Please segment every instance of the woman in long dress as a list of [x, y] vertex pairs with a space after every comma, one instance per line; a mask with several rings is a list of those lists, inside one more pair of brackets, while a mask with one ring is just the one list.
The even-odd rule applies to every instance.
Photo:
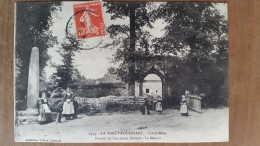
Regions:
[[46, 118], [42, 103], [41, 99], [39, 99], [38, 104], [39, 104], [38, 108], [39, 112], [38, 120], [39, 124], [42, 124], [46, 122], [47, 121]]
[[46, 93], [44, 92], [42, 92], [42, 96], [43, 97], [39, 98], [39, 112], [38, 121], [40, 124], [45, 123], [51, 122], [51, 110], [50, 110], [46, 96]]
[[155, 109], [158, 113], [160, 115], [162, 112], [162, 98], [159, 96], [157, 100], [157, 101]]
[[66, 93], [65, 101], [64, 101], [62, 114], [66, 117], [67, 120], [72, 119], [74, 114], [74, 110], [73, 99], [73, 93], [70, 88], [67, 88]]
[[187, 101], [184, 95], [182, 95], [182, 99], [180, 105], [181, 105], [180, 108], [180, 112], [182, 116], [188, 116], [188, 108]]

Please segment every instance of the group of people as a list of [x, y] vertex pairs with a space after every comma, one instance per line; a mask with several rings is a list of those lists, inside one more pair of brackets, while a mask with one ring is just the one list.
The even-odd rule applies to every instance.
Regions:
[[162, 97], [160, 96], [159, 95], [157, 99], [155, 103], [153, 99], [154, 98], [145, 98], [144, 104], [142, 105], [141, 110], [141, 111], [143, 115], [147, 114], [150, 115], [150, 110], [153, 109], [156, 111], [157, 111], [157, 112], [159, 116], [162, 112], [163, 111], [162, 106]]
[[[60, 87], [59, 87], [55, 90], [54, 90], [50, 97], [51, 98], [62, 98], [63, 100], [64, 101], [57, 105], [57, 112], [58, 112], [56, 120], [59, 124], [61, 121], [62, 116], [64, 116], [67, 120], [71, 120], [77, 118], [78, 104], [78, 102], [74, 100], [74, 96], [73, 93], [69, 87], [66, 91], [64, 90]], [[42, 92], [42, 95], [40, 99], [39, 97], [39, 102], [38, 110], [39, 112], [38, 121], [40, 124], [44, 123], [48, 123], [52, 121], [51, 115], [51, 111], [48, 104], [47, 97], [45, 92]], [[141, 107], [141, 111], [143, 115], [147, 114], [150, 115], [150, 110], [154, 110], [157, 111], [158, 115], [162, 115], [161, 114], [163, 110], [162, 103], [162, 97], [158, 96], [155, 102], [153, 98], [145, 98], [145, 100], [142, 106]], [[180, 104], [180, 112], [182, 116], [188, 116], [188, 105], [185, 94], [184, 96], [183, 94], [182, 97]]]
[[[68, 89], [65, 91], [59, 87], [55, 90], [54, 90], [50, 97], [51, 98], [62, 98], [63, 100], [57, 106], [57, 112], [58, 112], [56, 120], [57, 120], [57, 122], [61, 123], [61, 119], [63, 115], [67, 120], [71, 120], [75, 118], [77, 118], [77, 113], [78, 103], [74, 99], [73, 93], [70, 88], [66, 88]], [[39, 104], [38, 108], [39, 112], [38, 121], [40, 124], [47, 123], [51, 122], [51, 111], [49, 107], [45, 92], [42, 92], [42, 96], [43, 97], [39, 98]]]
[[[158, 96], [158, 98], [155, 103], [156, 103], [154, 107], [154, 103], [153, 98], [145, 98], [145, 100], [143, 106], [141, 107], [141, 111], [143, 115], [147, 114], [150, 115], [150, 110], [153, 109], [156, 111], [157, 111], [158, 115], [162, 115], [161, 114], [163, 110], [162, 103], [162, 97]], [[182, 95], [182, 98], [180, 104], [180, 114], [183, 116], [188, 116], [188, 103], [185, 95]]]

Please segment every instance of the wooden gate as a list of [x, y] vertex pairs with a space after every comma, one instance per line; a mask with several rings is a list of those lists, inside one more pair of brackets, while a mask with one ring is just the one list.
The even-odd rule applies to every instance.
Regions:
[[188, 105], [189, 109], [193, 110], [197, 112], [202, 113], [201, 108], [201, 100], [202, 98], [196, 95], [187, 95], [187, 97]]

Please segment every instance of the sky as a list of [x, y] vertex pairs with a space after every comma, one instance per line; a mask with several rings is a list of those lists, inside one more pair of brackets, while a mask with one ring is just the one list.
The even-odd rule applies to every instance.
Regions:
[[[118, 64], [114, 64], [110, 62], [113, 54], [115, 53], [116, 49], [98, 48], [90, 50], [85, 50], [75, 54], [74, 60], [74, 64], [81, 74], [85, 76], [88, 79], [93, 79], [102, 78], [107, 71], [108, 68], [112, 66], [118, 66]], [[58, 42], [62, 42], [65, 37], [65, 31], [66, 25], [69, 19], [73, 14], [73, 4], [77, 3], [85, 3], [83, 2], [62, 2], [62, 10], [56, 12], [52, 14], [53, 24], [49, 30], [53, 32], [53, 36], [57, 36]], [[59, 44], [53, 47], [48, 49], [48, 54], [52, 57], [45, 69], [46, 74], [47, 78], [57, 71], [52, 67], [50, 62], [57, 64], [61, 64], [61, 57], [57, 51], [61, 48]], [[166, 25], [163, 20], [158, 20], [153, 24], [155, 29], [150, 29], [147, 27], [143, 28], [148, 31], [156, 37], [161, 37], [164, 33], [163, 29]], [[111, 20], [111, 15], [105, 12], [105, 7], [103, 7], [103, 15], [105, 26], [106, 27], [112, 24], [129, 24], [129, 19], [127, 18], [123, 19]], [[108, 43], [112, 40], [108, 37], [107, 33], [106, 36], [101, 38], [95, 38], [84, 40], [85, 43], [91, 46], [95, 46], [96, 42], [102, 41]], [[227, 4], [217, 4], [215, 8], [218, 8], [222, 14], [227, 15]], [[74, 22], [72, 18], [72, 27]], [[74, 29], [76, 28], [71, 28]]]
[[[116, 66], [115, 64], [111, 63], [109, 58], [111, 58], [115, 51], [110, 49], [98, 48], [97, 46], [97, 48], [90, 50], [84, 50], [79, 52], [75, 54], [74, 60], [74, 64], [81, 74], [85, 76], [86, 78], [91, 79], [95, 79], [103, 77], [105, 73], [106, 73], [109, 66]], [[66, 24], [70, 17], [74, 14], [73, 9], [73, 4], [76, 3], [78, 4], [80, 2], [63, 2], [62, 5], [62, 11], [54, 13], [53, 16], [53, 26], [49, 28], [53, 33], [54, 36], [57, 36], [58, 42], [62, 42], [62, 41], [65, 37], [65, 32]], [[52, 48], [49, 48], [48, 50], [49, 56], [50, 54], [52, 58], [51, 61], [57, 64], [61, 64], [61, 57], [57, 51], [60, 47], [61, 46], [57, 45]], [[127, 20], [113, 21], [110, 20], [110, 15], [104, 13], [103, 17], [105, 25], [108, 26], [111, 24], [127, 24]], [[95, 46], [96, 44], [95, 42], [105, 41], [109, 42], [110, 41], [108, 37], [106, 36], [107, 37], [99, 38], [91, 38], [84, 41], [84, 42], [90, 46]], [[55, 73], [55, 68], [50, 67], [52, 66], [47, 66], [45, 70], [48, 78], [54, 71]], [[75, 21], [71, 21], [72, 23]]]

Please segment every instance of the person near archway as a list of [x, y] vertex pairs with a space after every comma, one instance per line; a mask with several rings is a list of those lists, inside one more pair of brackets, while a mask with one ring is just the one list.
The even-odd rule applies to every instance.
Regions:
[[158, 97], [155, 110], [157, 111], [160, 116], [162, 112], [162, 98], [163, 97], [159, 96]]
[[141, 108], [142, 113], [144, 116], [146, 112], [149, 116], [150, 114], [150, 103], [148, 99], [149, 98], [145, 98], [145, 100], [143, 106]]

